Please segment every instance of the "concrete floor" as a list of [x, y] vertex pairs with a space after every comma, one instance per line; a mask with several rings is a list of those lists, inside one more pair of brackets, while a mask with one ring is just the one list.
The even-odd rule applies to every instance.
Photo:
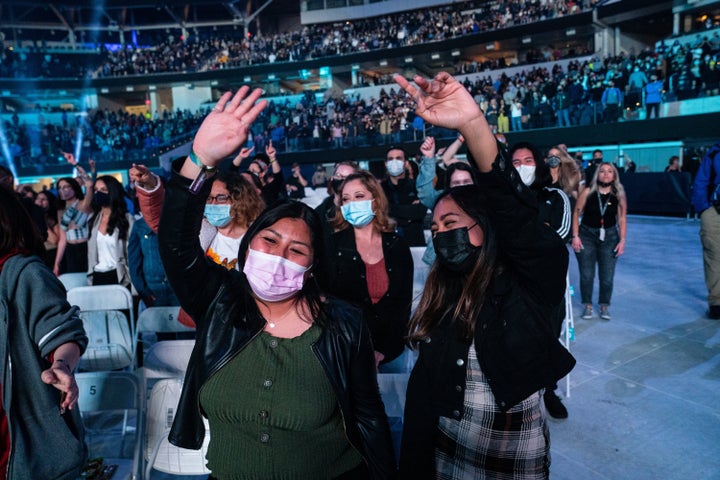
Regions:
[[707, 306], [699, 234], [699, 221], [681, 219], [631, 216], [628, 221], [627, 248], [617, 265], [610, 322], [598, 319], [582, 320], [579, 296], [577, 262], [571, 258], [571, 280], [577, 292], [574, 302], [576, 340], [570, 346], [578, 362], [571, 375], [571, 396], [564, 401], [569, 411], [569, 419], [550, 422], [552, 450], [551, 478], [559, 480], [631, 479], [635, 480], [720, 479], [720, 321], [705, 318]]
[[[673, 218], [629, 216], [626, 253], [618, 260], [610, 321], [581, 319], [577, 263], [571, 254], [570, 279], [577, 293], [573, 300], [575, 316], [575, 340], [570, 347], [578, 362], [570, 377], [571, 395], [563, 401], [569, 410], [569, 418], [561, 421], [550, 420], [552, 455], [551, 478], [555, 480], [657, 480], [720, 479], [720, 322], [705, 318], [706, 304], [698, 221]], [[152, 480], [186, 479], [203, 477], [179, 477], [153, 472]], [[565, 380], [558, 390], [564, 396]]]

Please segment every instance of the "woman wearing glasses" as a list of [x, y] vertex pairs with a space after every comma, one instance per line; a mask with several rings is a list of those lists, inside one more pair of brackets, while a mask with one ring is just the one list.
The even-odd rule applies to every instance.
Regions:
[[[200, 234], [200, 243], [207, 256], [215, 262], [229, 269], [237, 268], [237, 256], [241, 240], [248, 228], [266, 206], [255, 188], [241, 175], [229, 172], [219, 172], [213, 179], [211, 191], [206, 201]], [[134, 165], [130, 172], [130, 178], [136, 183], [140, 208], [146, 223], [155, 231], [160, 220], [160, 214], [165, 194], [163, 186], [158, 177], [151, 173], [144, 165]]]

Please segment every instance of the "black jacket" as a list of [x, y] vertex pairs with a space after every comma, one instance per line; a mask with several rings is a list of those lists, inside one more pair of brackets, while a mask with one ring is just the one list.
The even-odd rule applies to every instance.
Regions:
[[[182, 306], [197, 323], [197, 340], [187, 368], [183, 389], [169, 439], [175, 445], [196, 450], [201, 447], [205, 431], [199, 404], [199, 391], [208, 378], [225, 365], [262, 331], [265, 321], [254, 306], [244, 274], [215, 265], [203, 254], [198, 238], [205, 198], [209, 192], [209, 181], [198, 196], [190, 194], [187, 188], [190, 182], [174, 173], [168, 185], [159, 231], [160, 251], [170, 282]], [[324, 329], [312, 347], [334, 389], [343, 418], [348, 440], [364, 459], [374, 479], [392, 478], [395, 474], [395, 464], [389, 428], [378, 389], [371, 341], [359, 310], [341, 301], [330, 299], [323, 304], [322, 313], [330, 319], [331, 326]]]
[[414, 179], [406, 178], [400, 178], [397, 185], [393, 184], [389, 177], [380, 183], [389, 202], [389, 214], [396, 220], [397, 224], [398, 230], [410, 246], [425, 246], [426, 244], [423, 230], [423, 222], [428, 209], [418, 201], [418, 197]]
[[383, 254], [389, 282], [388, 290], [378, 303], [372, 304], [368, 291], [365, 265], [357, 250], [353, 228], [347, 228], [332, 235], [332, 241], [328, 248], [328, 258], [325, 263], [328, 270], [328, 289], [330, 293], [363, 308], [370, 331], [375, 350], [381, 352], [385, 357], [382, 363], [386, 363], [398, 357], [404, 348], [411, 308], [413, 280], [413, 262], [410, 250], [405, 240], [394, 233], [382, 233]]
[[[491, 283], [482, 309], [475, 323], [474, 340], [479, 362], [491, 388], [498, 408], [505, 412], [532, 394], [566, 375], [574, 367], [575, 360], [559, 342], [553, 331], [554, 311], [564, 295], [568, 253], [560, 237], [549, 227], [538, 220], [537, 204], [530, 190], [521, 184], [517, 171], [501, 154], [494, 164], [492, 172], [479, 175], [478, 183], [487, 195], [488, 211], [496, 231], [501, 267]], [[402, 478], [415, 479], [434, 478], [434, 445], [439, 415], [456, 419], [462, 418], [469, 345], [456, 326], [445, 321], [440, 323], [420, 345], [420, 355], [410, 377], [407, 393], [400, 465]]]

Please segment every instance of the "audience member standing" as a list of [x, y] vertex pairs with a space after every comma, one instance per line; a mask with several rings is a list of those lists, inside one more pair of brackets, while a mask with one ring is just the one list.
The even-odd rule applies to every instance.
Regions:
[[86, 272], [88, 265], [88, 239], [89, 235], [88, 224], [89, 217], [92, 212], [93, 188], [93, 179], [86, 174], [82, 168], [76, 165], [85, 186], [84, 195], [78, 182], [73, 178], [61, 178], [57, 183], [58, 193], [62, 203], [59, 212], [60, 235], [53, 273], [57, 274], [73, 272]]
[[659, 108], [662, 101], [663, 82], [657, 79], [659, 78], [654, 73], [651, 77], [651, 81], [645, 87], [646, 119], [650, 119], [653, 115], [654, 111], [654, 118], [659, 118]]
[[572, 246], [577, 256], [580, 273], [581, 300], [584, 306], [583, 319], [593, 318], [592, 299], [596, 264], [598, 268], [599, 286], [599, 309], [600, 319], [611, 320], [609, 309], [613, 289], [614, 275], [617, 258], [623, 254], [625, 249], [627, 203], [624, 189], [619, 181], [617, 169], [611, 163], [603, 162], [598, 166], [593, 181], [589, 187], [583, 190], [578, 199], [572, 218]]
[[539, 394], [543, 387], [569, 373], [575, 361], [553, 335], [551, 313], [563, 297], [568, 255], [559, 237], [538, 220], [536, 202], [492, 134], [480, 110], [462, 85], [443, 71], [431, 82], [416, 76], [417, 89], [400, 76], [395, 79], [416, 100], [417, 113], [433, 124], [461, 131], [480, 171], [478, 188], [471, 186], [458, 187], [441, 196], [434, 209], [432, 229], [437, 256], [409, 331], [411, 341], [421, 350], [408, 384], [400, 465], [402, 478], [417, 480], [440, 478], [549, 478], [549, 434]]
[[615, 86], [613, 81], [609, 81], [608, 85], [602, 94], [601, 101], [604, 108], [604, 122], [616, 122], [620, 118], [623, 99], [620, 89]]
[[92, 285], [120, 284], [130, 289], [131, 281], [128, 263], [128, 248], [127, 243], [134, 220], [133, 216], [127, 211], [124, 189], [118, 180], [111, 176], [107, 175], [98, 178], [94, 185], [94, 202], [97, 207], [96, 211], [89, 221], [90, 232], [88, 242], [88, 275], [91, 279]]
[[413, 261], [407, 242], [395, 233], [395, 226], [388, 214], [388, 202], [379, 183], [371, 173], [361, 170], [348, 176], [339, 189], [340, 207], [333, 222], [336, 231], [327, 252], [328, 290], [337, 297], [363, 307], [375, 349], [376, 361], [382, 371], [390, 373], [402, 372], [405, 365], [403, 353], [412, 299], [413, 273]]
[[703, 262], [706, 286], [708, 291], [708, 299], [709, 309], [707, 314], [710, 319], [720, 319], [720, 141], [710, 148], [703, 158], [695, 178], [693, 186], [692, 201], [695, 212], [700, 214], [701, 224], [700, 234], [703, 250]]
[[181, 304], [198, 323], [198, 334], [169, 438], [174, 445], [200, 450], [206, 433], [203, 418], [207, 419], [211, 434], [207, 456], [208, 465], [216, 478], [280, 478], [300, 472], [306, 478], [365, 478], [377, 480], [392, 478], [395, 468], [389, 427], [378, 390], [372, 347], [360, 310], [342, 301], [324, 296], [317, 283], [323, 257], [323, 234], [316, 214], [302, 202], [283, 202], [265, 210], [248, 229], [239, 252], [240, 271], [223, 269], [206, 259], [198, 242], [202, 209], [211, 188], [202, 182], [202, 172], [212, 169], [245, 141], [247, 130], [267, 102], [255, 103], [262, 92], [258, 89], [245, 99], [248, 89], [243, 86], [230, 102], [231, 94], [224, 94], [198, 130], [192, 148], [202, 163], [202, 170], [187, 158], [175, 162], [159, 230], [161, 257]]
[[77, 407], [78, 387], [73, 372], [88, 342], [76, 307], [71, 307], [66, 300], [65, 289], [39, 257], [43, 256], [43, 243], [30, 216], [14, 192], [0, 185], [0, 323], [0, 362], [2, 401], [0, 408], [0, 477], [10, 479], [39, 479], [72, 480], [79, 478], [88, 456], [80, 413]]
[[390, 206], [390, 216], [397, 221], [398, 231], [410, 246], [421, 246], [425, 245], [423, 229], [423, 222], [427, 209], [418, 198], [414, 179], [410, 178], [408, 174], [409, 167], [405, 151], [400, 148], [394, 147], [387, 151], [385, 164], [387, 175], [382, 182], [382, 186]]

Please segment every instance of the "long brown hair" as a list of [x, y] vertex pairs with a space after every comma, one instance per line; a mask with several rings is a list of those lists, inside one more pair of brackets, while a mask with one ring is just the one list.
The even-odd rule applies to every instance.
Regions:
[[558, 183], [561, 189], [569, 196], [577, 197], [579, 184], [582, 177], [580, 170], [574, 158], [569, 155], [563, 145], [556, 145], [550, 149], [553, 150], [557, 150], [559, 159], [560, 159]]
[[427, 337], [432, 329], [444, 322], [459, 323], [465, 339], [469, 341], [474, 334], [475, 322], [485, 302], [487, 289], [498, 268], [496, 238], [495, 231], [491, 221], [484, 209], [484, 201], [482, 191], [474, 184], [454, 188], [440, 196], [436, 203], [436, 207], [443, 199], [450, 198], [467, 214], [474, 220], [483, 231], [484, 237], [480, 253], [475, 264], [468, 273], [462, 274], [451, 271], [436, 260], [431, 268], [418, 306], [410, 321], [409, 338], [411, 345], [415, 345]]
[[342, 203], [342, 191], [349, 182], [355, 180], [360, 180], [363, 185], [368, 189], [373, 198], [372, 206], [375, 216], [372, 222], [375, 229], [380, 232], [393, 232], [396, 226], [395, 222], [389, 215], [389, 203], [380, 182], [369, 172], [365, 170], [358, 170], [358, 171], [346, 177], [341, 185], [337, 194], [337, 200], [339, 203], [336, 209], [335, 216], [332, 221], [332, 227], [337, 231], [343, 230], [351, 225], [343, 217], [340, 207]]

